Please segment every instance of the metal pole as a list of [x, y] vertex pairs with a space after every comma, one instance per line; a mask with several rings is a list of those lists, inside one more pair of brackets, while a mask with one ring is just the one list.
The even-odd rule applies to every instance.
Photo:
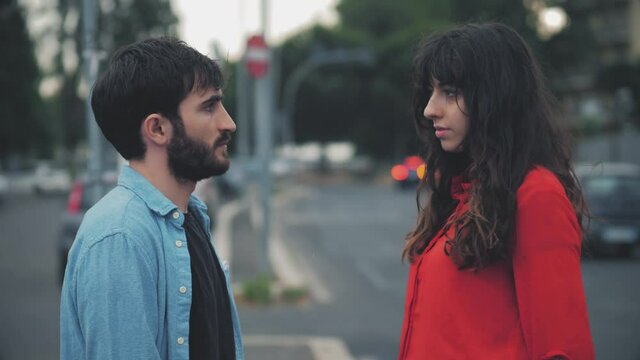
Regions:
[[249, 91], [251, 88], [247, 71], [245, 67], [245, 58], [243, 56], [236, 68], [237, 91], [236, 96], [237, 101], [236, 114], [236, 121], [238, 125], [237, 135], [238, 141], [237, 155], [243, 160], [243, 164], [249, 158], [251, 153], [250, 148], [250, 136], [252, 127], [249, 122], [250, 114], [250, 95]]
[[85, 108], [87, 135], [89, 150], [88, 162], [87, 166], [88, 174], [91, 180], [90, 184], [89, 193], [92, 202], [96, 202], [103, 194], [103, 187], [100, 181], [100, 175], [102, 171], [102, 151], [101, 136], [92, 111], [90, 102], [91, 96], [91, 89], [97, 78], [99, 62], [99, 58], [96, 49], [95, 39], [96, 31], [96, 20], [97, 14], [95, 0], [83, 0], [82, 5], [83, 16], [84, 72], [84, 78], [87, 91], [87, 95], [85, 103]]
[[[272, 146], [272, 91], [273, 71], [268, 71], [266, 75], [255, 80], [255, 109], [257, 137], [256, 136], [257, 148], [257, 156], [259, 160], [260, 176], [260, 200], [262, 212], [262, 225], [260, 237], [260, 248], [258, 263], [258, 268], [261, 274], [271, 274], [269, 259], [269, 238], [271, 226], [270, 200], [271, 194], [271, 174], [270, 169]], [[261, 31], [266, 42], [266, 35], [268, 26], [267, 21], [267, 17], [268, 0], [261, 0]]]
[[271, 185], [271, 174], [270, 169], [272, 145], [271, 107], [270, 100], [271, 89], [270, 84], [270, 75], [266, 76], [256, 81], [256, 91], [255, 102], [256, 108], [257, 146], [257, 155], [259, 160], [260, 196], [260, 202], [262, 211], [262, 215], [260, 241], [261, 247], [259, 263], [259, 268], [261, 273], [270, 273], [268, 260], [269, 248], [269, 239], [271, 220], [270, 207]]
[[269, 4], [268, 0], [261, 0], [261, 31], [262, 35], [265, 39], [266, 41], [268, 33], [267, 35], [269, 26], [268, 19], [269, 14], [268, 12], [268, 8]]

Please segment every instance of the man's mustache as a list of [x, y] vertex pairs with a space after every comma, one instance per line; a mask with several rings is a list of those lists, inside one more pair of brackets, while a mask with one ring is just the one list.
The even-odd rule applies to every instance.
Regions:
[[214, 142], [214, 147], [221, 146], [219, 145], [225, 144], [231, 141], [232, 139], [231, 133], [227, 131], [225, 131], [221, 133], [219, 138]]

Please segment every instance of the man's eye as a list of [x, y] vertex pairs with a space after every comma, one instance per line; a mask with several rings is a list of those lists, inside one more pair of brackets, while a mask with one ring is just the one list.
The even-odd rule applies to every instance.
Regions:
[[215, 103], [212, 103], [205, 105], [204, 110], [207, 112], [211, 112], [213, 111], [215, 107]]

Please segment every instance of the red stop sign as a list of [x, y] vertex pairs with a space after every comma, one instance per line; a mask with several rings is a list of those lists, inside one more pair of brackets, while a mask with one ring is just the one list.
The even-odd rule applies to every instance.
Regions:
[[269, 49], [263, 37], [259, 35], [254, 35], [249, 38], [247, 42], [246, 59], [246, 66], [250, 74], [255, 78], [259, 78], [265, 75], [267, 72], [269, 60]]

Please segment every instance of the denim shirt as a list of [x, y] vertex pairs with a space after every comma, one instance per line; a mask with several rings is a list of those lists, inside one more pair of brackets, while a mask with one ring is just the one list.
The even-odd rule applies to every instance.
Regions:
[[[126, 165], [118, 180], [118, 185], [86, 213], [70, 252], [62, 290], [60, 320], [61, 360], [76, 359], [156, 359], [169, 360], [189, 358], [189, 320], [192, 297], [190, 260], [183, 223], [184, 216], [175, 205], [141, 175]], [[228, 264], [222, 261], [231, 307], [237, 360], [244, 359], [239, 320], [231, 286]], [[206, 228], [211, 239], [210, 221], [204, 204], [192, 195], [188, 207], [196, 209], [195, 214]]]

